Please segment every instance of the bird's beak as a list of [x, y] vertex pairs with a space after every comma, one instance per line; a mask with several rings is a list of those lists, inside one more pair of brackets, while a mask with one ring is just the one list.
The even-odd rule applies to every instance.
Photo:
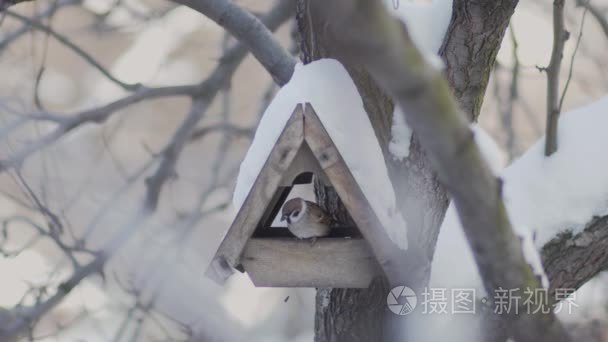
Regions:
[[286, 220], [287, 216], [285, 215], [283, 215], [280, 220], [280, 222], [282, 222]]

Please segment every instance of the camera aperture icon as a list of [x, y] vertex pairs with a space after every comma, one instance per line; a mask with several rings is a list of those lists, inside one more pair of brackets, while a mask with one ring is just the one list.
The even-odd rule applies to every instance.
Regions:
[[387, 296], [387, 305], [390, 311], [398, 315], [406, 315], [412, 312], [415, 308], [417, 304], [417, 297], [414, 291], [410, 288], [406, 286], [397, 286], [390, 291]]

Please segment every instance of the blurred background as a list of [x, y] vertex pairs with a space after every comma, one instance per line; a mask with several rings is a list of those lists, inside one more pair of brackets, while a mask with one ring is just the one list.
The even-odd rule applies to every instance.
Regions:
[[[94, 251], [109, 246], [118, 248], [102, 272], [92, 272], [62, 302], [45, 314], [30, 337], [43, 341], [241, 341], [313, 341], [314, 289], [255, 288], [245, 274], [237, 274], [222, 288], [204, 277], [204, 271], [235, 214], [230, 201], [240, 162], [247, 151], [259, 119], [278, 86], [252, 56], [247, 56], [198, 121], [192, 138], [186, 142], [160, 196], [154, 215], [144, 220], [136, 216], [148, 196], [146, 181], [155, 173], [191, 108], [189, 97], [163, 97], [146, 99], [112, 112], [100, 122], [87, 122], [65, 132], [55, 130], [69, 117], [130, 95], [128, 91], [110, 80], [61, 39], [67, 40], [94, 58], [101, 68], [125, 83], [141, 83], [154, 88], [203, 82], [217, 67], [222, 55], [236, 43], [223, 29], [197, 12], [170, 2], [155, 0], [39, 0], [10, 8], [15, 15], [0, 14], [0, 160], [15, 160], [15, 166], [0, 175], [0, 310], [43, 302], [54, 288], [97, 257]], [[537, 69], [548, 64], [552, 47], [551, 0], [520, 2], [504, 41], [484, 101], [480, 122], [512, 161], [544, 134], [546, 75]], [[589, 103], [608, 91], [608, 32], [598, 19], [608, 20], [608, 0], [593, 1], [598, 17], [583, 2], [567, 1], [566, 26], [570, 33], [562, 65], [563, 85], [573, 69], [564, 101], [564, 111]], [[578, 314], [567, 317], [573, 322], [606, 321], [608, 284], [603, 274], [580, 290]], [[297, 54], [292, 17], [274, 33], [285, 48]], [[259, 16], [269, 11], [275, 1], [236, 1]], [[37, 113], [54, 113], [52, 118], [36, 118]], [[35, 151], [26, 151], [34, 143]]]

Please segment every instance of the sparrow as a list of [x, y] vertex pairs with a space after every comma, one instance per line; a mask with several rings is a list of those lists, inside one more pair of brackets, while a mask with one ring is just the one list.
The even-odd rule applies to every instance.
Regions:
[[282, 214], [281, 221], [287, 221], [289, 231], [299, 239], [315, 238], [326, 236], [329, 234], [331, 224], [333, 223], [332, 217], [328, 214], [315, 203], [303, 199], [299, 197], [288, 200], [284, 205], [282, 209]]

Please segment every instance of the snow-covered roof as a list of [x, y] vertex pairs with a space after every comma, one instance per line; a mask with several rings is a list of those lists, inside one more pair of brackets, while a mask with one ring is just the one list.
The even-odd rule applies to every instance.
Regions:
[[337, 60], [323, 59], [306, 65], [298, 64], [290, 81], [280, 89], [262, 117], [253, 141], [241, 165], [233, 198], [234, 208], [240, 209], [296, 105], [308, 102], [312, 105], [321, 122], [333, 141], [379, 220], [392, 240], [403, 249], [407, 249], [407, 234], [405, 221], [396, 206], [396, 199], [393, 187], [389, 178], [382, 152], [356, 87], [346, 70]]

